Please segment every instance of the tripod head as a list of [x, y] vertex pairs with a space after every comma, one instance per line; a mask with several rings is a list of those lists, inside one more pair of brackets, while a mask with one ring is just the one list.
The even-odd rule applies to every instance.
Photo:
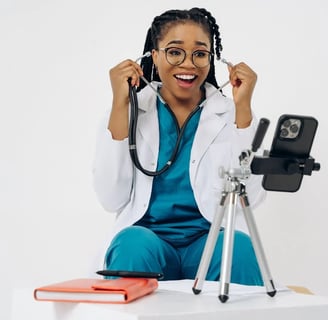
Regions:
[[265, 118], [261, 118], [258, 125], [250, 150], [246, 150], [242, 151], [239, 157], [240, 168], [228, 169], [230, 170], [226, 171], [222, 168], [220, 168], [219, 176], [222, 178], [226, 178], [229, 180], [234, 179], [247, 180], [250, 176], [252, 172], [251, 169], [251, 164], [254, 158], [255, 154], [261, 145], [269, 125], [270, 121]]
[[310, 156], [306, 158], [280, 157], [270, 156], [268, 151], [266, 150], [262, 157], [255, 156], [251, 164], [251, 170], [253, 174], [263, 174], [286, 175], [299, 174], [308, 175], [312, 175], [313, 171], [320, 171], [320, 163], [315, 162], [315, 159]]

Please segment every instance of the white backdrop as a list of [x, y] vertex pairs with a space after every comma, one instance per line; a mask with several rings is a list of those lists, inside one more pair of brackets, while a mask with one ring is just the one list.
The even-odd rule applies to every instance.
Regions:
[[[137, 58], [142, 52], [146, 31], [154, 16], [170, 8], [189, 8], [193, 6], [203, 6], [212, 12], [221, 26], [224, 57], [233, 62], [245, 61], [259, 74], [253, 105], [258, 116], [271, 119], [271, 124], [264, 143], [264, 148], [269, 148], [277, 118], [284, 113], [309, 114], [319, 119], [319, 127], [311, 154], [322, 166], [322, 170], [304, 178], [301, 190], [293, 194], [269, 193], [266, 203], [255, 211], [259, 229], [274, 279], [285, 284], [304, 285], [317, 294], [328, 295], [327, 213], [328, 205], [325, 200], [327, 169], [327, 135], [324, 129], [328, 127], [326, 98], [327, 56], [328, 4], [325, 0], [265, 1], [257, 0], [213, 1], [171, 0], [154, 2], [147, 0], [132, 1], [34, 0], [0, 0], [0, 200], [1, 312], [1, 319], [8, 319], [12, 289], [20, 287], [33, 287], [54, 281], [86, 275], [90, 261], [112, 224], [113, 217], [100, 207], [92, 187], [91, 171], [97, 125], [104, 112], [112, 103], [108, 77], [109, 68], [124, 58]], [[226, 69], [218, 67], [220, 84], [227, 80]]]

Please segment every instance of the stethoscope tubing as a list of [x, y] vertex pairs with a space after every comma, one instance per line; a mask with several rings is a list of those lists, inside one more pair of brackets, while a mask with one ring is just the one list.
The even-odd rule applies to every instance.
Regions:
[[145, 175], [154, 177], [160, 175], [168, 170], [174, 162], [177, 156], [186, 125], [188, 121], [201, 107], [200, 105], [191, 112], [184, 124], [181, 128], [178, 135], [176, 143], [174, 147], [171, 155], [169, 159], [161, 169], [153, 171], [148, 170], [143, 167], [139, 159], [136, 141], [136, 136], [138, 117], [138, 101], [137, 97], [136, 88], [132, 86], [130, 80], [128, 81], [129, 85], [130, 111], [129, 132], [128, 137], [129, 147], [129, 151], [131, 159], [135, 167], [145, 174]]

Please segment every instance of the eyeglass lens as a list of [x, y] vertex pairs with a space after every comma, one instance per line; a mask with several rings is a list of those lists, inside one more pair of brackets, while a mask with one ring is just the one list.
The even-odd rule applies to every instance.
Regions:
[[[186, 53], [184, 49], [172, 47], [170, 48], [166, 48], [165, 51], [167, 61], [172, 65], [178, 65], [183, 63], [186, 58]], [[211, 57], [211, 53], [205, 50], [197, 50], [193, 52], [192, 53], [192, 61], [195, 66], [200, 68], [208, 66], [210, 62]]]

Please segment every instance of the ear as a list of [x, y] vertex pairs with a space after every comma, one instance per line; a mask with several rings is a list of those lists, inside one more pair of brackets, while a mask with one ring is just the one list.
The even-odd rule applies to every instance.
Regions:
[[156, 66], [157, 65], [158, 55], [159, 51], [158, 53], [158, 50], [152, 49], [152, 56], [153, 62]]

